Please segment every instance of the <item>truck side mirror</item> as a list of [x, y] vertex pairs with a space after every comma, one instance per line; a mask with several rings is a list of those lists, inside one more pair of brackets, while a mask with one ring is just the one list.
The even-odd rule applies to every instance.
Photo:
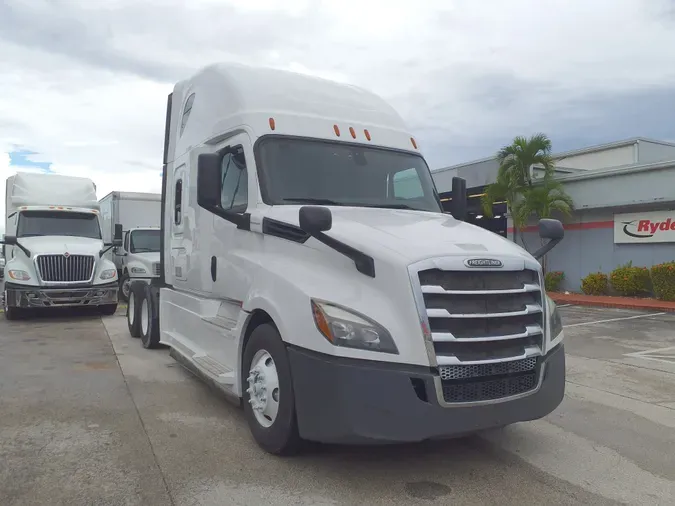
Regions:
[[5, 235], [3, 242], [4, 244], [9, 245], [17, 245], [17, 237], [15, 236], [9, 236]]
[[123, 225], [121, 224], [115, 224], [114, 231], [113, 246], [116, 247], [122, 246], [123, 242]]
[[198, 205], [204, 208], [208, 209], [220, 206], [221, 194], [221, 162], [222, 156], [218, 154], [199, 154], [198, 159], [197, 190], [197, 195]]
[[556, 246], [564, 237], [564, 228], [561, 222], [555, 219], [546, 219], [544, 218], [539, 220], [539, 235], [541, 239], [549, 239], [549, 242], [543, 246], [532, 255], [537, 259], [542, 257]]
[[330, 230], [332, 227], [332, 214], [329, 208], [318, 206], [304, 206], [300, 208], [299, 215], [299, 224], [301, 229], [311, 235], [315, 235]]

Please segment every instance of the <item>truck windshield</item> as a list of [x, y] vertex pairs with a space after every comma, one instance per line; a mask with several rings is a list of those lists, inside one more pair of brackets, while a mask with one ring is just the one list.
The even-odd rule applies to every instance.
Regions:
[[101, 233], [99, 224], [98, 215], [91, 213], [56, 211], [22, 211], [19, 216], [17, 228], [17, 237], [46, 236], [68, 236], [83, 237], [95, 239], [101, 239]]
[[160, 252], [160, 230], [135, 230], [131, 232], [129, 243], [130, 253], [156, 252]]
[[270, 137], [258, 143], [257, 159], [263, 178], [264, 201], [271, 205], [302, 203], [314, 203], [327, 205], [410, 209], [434, 212], [443, 212], [428, 166], [420, 155], [373, 147], [325, 141], [292, 138]]

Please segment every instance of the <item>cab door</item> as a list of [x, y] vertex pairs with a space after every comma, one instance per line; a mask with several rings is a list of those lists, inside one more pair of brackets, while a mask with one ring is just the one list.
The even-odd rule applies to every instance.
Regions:
[[[241, 306], [249, 291], [253, 277], [251, 270], [251, 264], [247, 262], [247, 254], [254, 243], [253, 236], [258, 235], [249, 231], [238, 229], [235, 224], [218, 216], [213, 215], [213, 233], [210, 237], [210, 255], [204, 268], [210, 272], [212, 284], [212, 296], [221, 300], [216, 323], [222, 328], [221, 335], [222, 341], [213, 349], [214, 358], [231, 369], [236, 367], [237, 346], [240, 333], [240, 321]], [[253, 157], [250, 140], [247, 134], [239, 134], [229, 139], [221, 151], [224, 155], [221, 164], [221, 208], [244, 215], [249, 205], [249, 198], [254, 199], [257, 192], [251, 190], [256, 184], [255, 170], [252, 166]]]

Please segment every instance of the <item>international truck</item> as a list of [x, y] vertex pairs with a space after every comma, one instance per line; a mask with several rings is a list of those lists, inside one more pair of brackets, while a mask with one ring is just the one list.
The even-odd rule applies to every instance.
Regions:
[[102, 238], [95, 184], [87, 178], [60, 175], [18, 172], [6, 179], [6, 202], [5, 235], [2, 242], [5, 255], [4, 278], [4, 314], [7, 319], [12, 320], [28, 315], [30, 310], [48, 307], [85, 306], [98, 308], [103, 315], [115, 314], [118, 301], [118, 277], [114, 264], [104, 257], [105, 252], [121, 242], [121, 231], [107, 244]]
[[119, 298], [124, 301], [128, 301], [130, 283], [133, 279], [148, 283], [159, 276], [161, 195], [156, 193], [114, 191], [99, 200], [101, 212], [102, 231], [104, 241], [109, 242], [114, 235], [115, 227], [121, 225], [123, 233], [123, 246], [113, 248], [105, 255], [116, 265], [119, 281]]
[[417, 141], [396, 111], [381, 98], [361, 88], [279, 70], [223, 63], [211, 65], [175, 85], [167, 101], [162, 189], [160, 275], [156, 283], [132, 283], [127, 314], [128, 329], [147, 349], [165, 345], [177, 361], [241, 406], [254, 440], [269, 453], [283, 455], [299, 451], [301, 440], [354, 444], [385, 444], [453, 437], [543, 417], [561, 403], [565, 388], [564, 334], [559, 311], [545, 292], [540, 258], [563, 238], [563, 227], [557, 219], [538, 222], [543, 247], [532, 255], [508, 239], [466, 222], [466, 181], [453, 180], [452, 213], [444, 212], [430, 171]]

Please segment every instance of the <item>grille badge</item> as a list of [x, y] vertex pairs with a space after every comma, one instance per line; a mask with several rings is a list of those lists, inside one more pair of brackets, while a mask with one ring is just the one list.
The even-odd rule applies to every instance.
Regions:
[[464, 263], [467, 267], [474, 268], [499, 268], [503, 267], [502, 261], [497, 259], [483, 258], [474, 258], [470, 259], [465, 259]]
[[70, 257], [70, 253], [69, 252], [65, 252], [64, 255], [64, 257], [68, 258]]

